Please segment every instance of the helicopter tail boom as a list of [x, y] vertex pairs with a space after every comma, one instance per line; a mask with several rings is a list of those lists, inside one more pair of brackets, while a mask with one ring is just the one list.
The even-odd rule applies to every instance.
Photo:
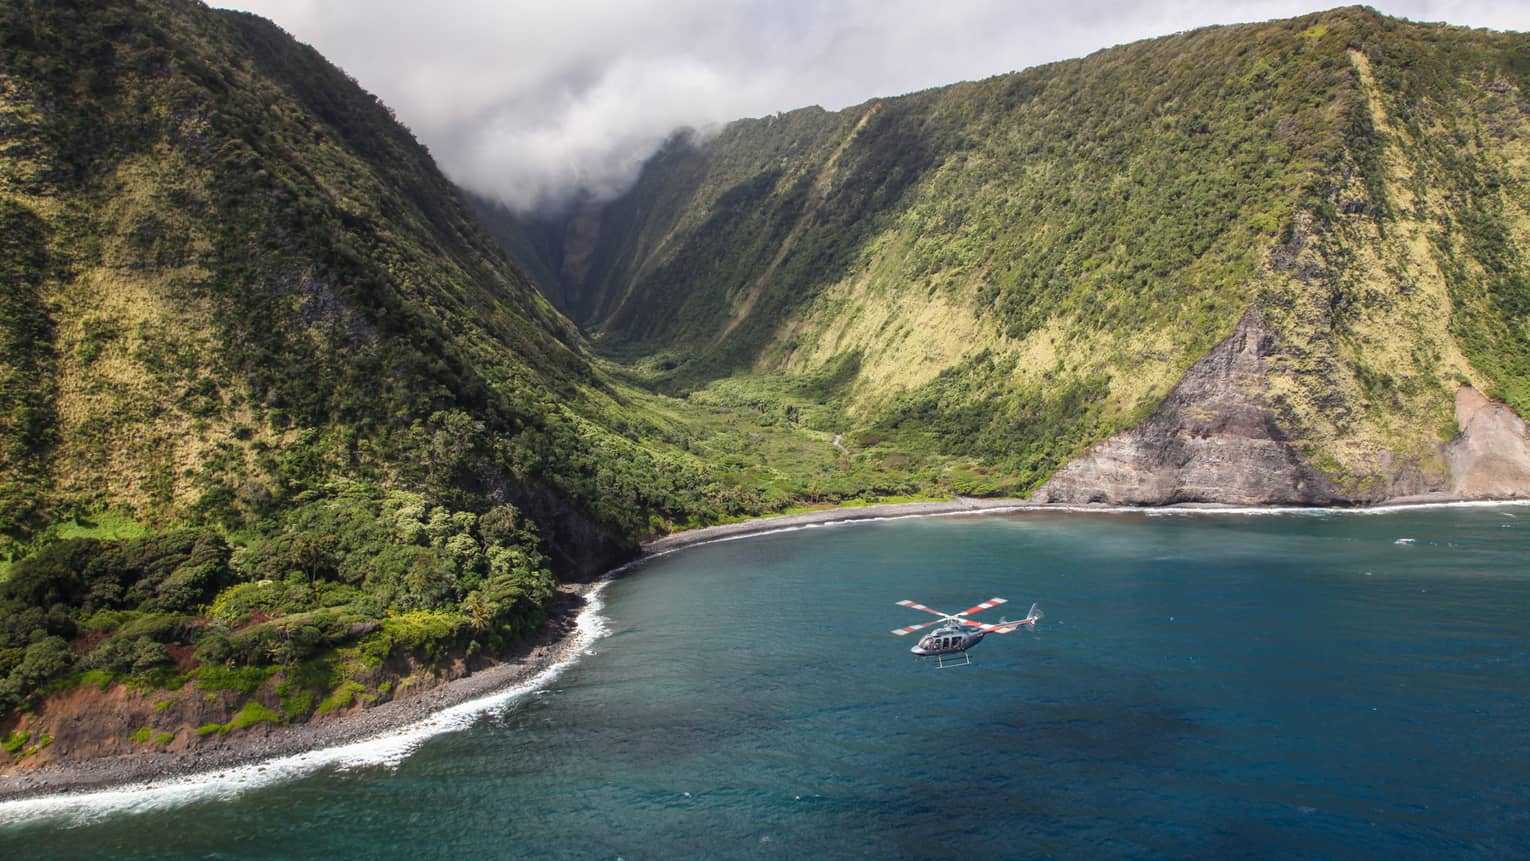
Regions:
[[1022, 620], [1012, 621], [1004, 620], [986, 627], [988, 631], [1001, 634], [1010, 633], [1021, 627], [1030, 627], [1034, 629], [1035, 624], [1044, 617], [1044, 613], [1039, 609], [1039, 604], [1033, 603], [1026, 617]]

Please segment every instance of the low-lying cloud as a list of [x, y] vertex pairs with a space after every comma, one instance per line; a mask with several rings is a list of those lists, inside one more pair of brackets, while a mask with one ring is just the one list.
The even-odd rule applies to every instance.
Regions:
[[[947, 4], [918, 0], [572, 0], [521, 2], [474, 0], [424, 4], [410, 0], [234, 0], [237, 7], [265, 16], [322, 52], [394, 108], [455, 182], [521, 212], [558, 207], [581, 195], [608, 197], [624, 191], [648, 156], [678, 127], [699, 127], [816, 104], [836, 109], [872, 98], [1003, 73], [1142, 38], [1208, 25], [1292, 16], [1314, 10], [1311, 0], [1187, 0], [1149, 4], [1126, 0], [971, 0]], [[1391, 15], [1501, 29], [1530, 29], [1530, 5], [1520, 0], [1397, 0], [1376, 4]]]

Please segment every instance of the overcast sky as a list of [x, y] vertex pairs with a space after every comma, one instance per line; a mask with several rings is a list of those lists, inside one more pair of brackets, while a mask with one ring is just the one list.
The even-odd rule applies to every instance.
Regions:
[[[1322, 0], [841, 0], [320, 0], [211, 0], [268, 17], [343, 68], [395, 110], [456, 182], [522, 211], [556, 205], [582, 190], [605, 197], [623, 190], [642, 162], [675, 127], [709, 125], [817, 104], [834, 110], [869, 99], [1017, 70], [1122, 43], [1208, 25], [1290, 17], [1334, 5]], [[1497, 29], [1530, 30], [1530, 0], [1379, 0], [1374, 6], [1394, 16]]]

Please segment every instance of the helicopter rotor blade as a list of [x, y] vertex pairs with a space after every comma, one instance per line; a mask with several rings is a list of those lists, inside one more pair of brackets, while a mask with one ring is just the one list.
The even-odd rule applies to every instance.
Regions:
[[965, 610], [957, 614], [959, 616], [967, 616], [985, 609], [991, 608], [1000, 604], [1007, 603], [1007, 599], [998, 597], [994, 597]]
[[920, 603], [909, 600], [904, 600], [896, 602], [899, 606], [903, 606], [934, 614], [940, 616], [944, 619], [954, 618], [951, 614], [947, 614], [929, 607]]
[[[1015, 622], [1003, 620], [997, 623], [985, 623], [967, 618], [968, 615], [1008, 602], [1005, 598], [995, 597], [955, 614], [948, 614], [911, 600], [896, 601], [897, 605], [926, 612], [940, 617], [940, 619], [893, 630], [891, 633], [901, 636], [944, 622], [958, 623], [977, 628], [985, 632], [1008, 633], [1020, 625], [1034, 624], [1033, 618]], [[1033, 606], [1033, 614], [1038, 615]]]
[[946, 619], [939, 619], [893, 630], [890, 632], [895, 635], [902, 636], [929, 627], [940, 624]]

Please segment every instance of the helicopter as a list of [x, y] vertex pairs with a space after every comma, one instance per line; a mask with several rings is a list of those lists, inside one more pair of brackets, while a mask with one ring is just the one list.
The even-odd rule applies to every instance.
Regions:
[[[898, 605], [938, 615], [941, 619], [892, 630], [892, 634], [902, 636], [944, 622], [942, 626], [922, 638], [910, 651], [921, 659], [935, 658], [938, 668], [965, 666], [971, 663], [968, 650], [975, 646], [989, 633], [1010, 633], [1021, 627], [1033, 627], [1044, 615], [1037, 604], [1033, 603], [1026, 617], [1017, 621], [1002, 619], [997, 623], [983, 623], [967, 618], [971, 614], [1008, 602], [1005, 598], [995, 597], [955, 614], [947, 614], [911, 600], [897, 601]], [[969, 630], [962, 626], [969, 626], [977, 630]]]

